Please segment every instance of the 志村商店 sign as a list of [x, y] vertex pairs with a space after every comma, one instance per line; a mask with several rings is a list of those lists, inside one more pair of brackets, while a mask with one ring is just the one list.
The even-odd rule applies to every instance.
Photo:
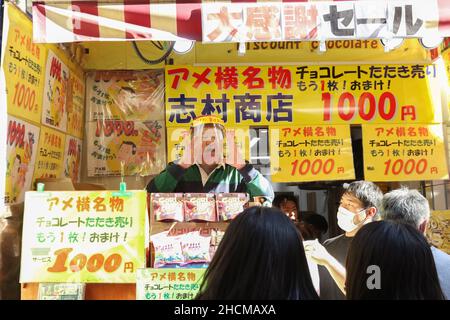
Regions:
[[[166, 127], [185, 126], [199, 115], [219, 114], [226, 124], [238, 126], [306, 124], [313, 125], [336, 124], [391, 123], [438, 123], [442, 121], [439, 87], [437, 83], [437, 72], [434, 65], [364, 65], [342, 66], [222, 66], [206, 67], [172, 66], [166, 68]], [[410, 88], [414, 88], [416, 94], [410, 94]]]

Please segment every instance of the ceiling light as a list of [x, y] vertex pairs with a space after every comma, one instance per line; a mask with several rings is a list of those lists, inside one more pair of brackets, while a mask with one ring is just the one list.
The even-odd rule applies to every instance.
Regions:
[[443, 38], [436, 34], [432, 34], [434, 35], [427, 36], [419, 39], [419, 41], [424, 48], [428, 49], [432, 49], [437, 47], [442, 43], [443, 39]]
[[392, 38], [388, 39], [381, 39], [380, 41], [384, 47], [386, 52], [393, 50], [397, 48], [402, 44], [404, 39], [402, 38]]
[[192, 49], [194, 45], [194, 41], [188, 40], [176, 40], [173, 49], [174, 51], [179, 54], [184, 54], [188, 53]]

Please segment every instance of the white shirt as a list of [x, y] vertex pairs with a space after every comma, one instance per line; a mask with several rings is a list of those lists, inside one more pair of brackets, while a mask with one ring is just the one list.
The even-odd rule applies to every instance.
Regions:
[[202, 181], [202, 184], [204, 187], [210, 177], [217, 169], [222, 167], [223, 168], [225, 169], [225, 163], [218, 164], [218, 166], [213, 170], [211, 172], [208, 176], [208, 174], [200, 165], [196, 163], [197, 166], [200, 172]]

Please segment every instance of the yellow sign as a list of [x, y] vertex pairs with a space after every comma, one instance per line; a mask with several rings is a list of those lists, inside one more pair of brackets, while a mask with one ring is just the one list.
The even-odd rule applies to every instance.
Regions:
[[8, 133], [7, 137], [6, 170], [5, 199], [5, 204], [14, 204], [24, 202], [25, 191], [30, 190], [32, 184], [33, 174], [35, 167], [36, 159], [36, 155], [39, 151], [38, 146], [40, 129], [36, 126], [14, 117], [8, 116]]
[[74, 182], [80, 182], [81, 174], [81, 160], [82, 144], [82, 140], [76, 138], [66, 134], [65, 148], [64, 157], [64, 168], [63, 172], [62, 177], [70, 178]]
[[[320, 43], [316, 41], [253, 42], [246, 43], [246, 51], [244, 55], [239, 54], [239, 43], [224, 43], [208, 44], [197, 41], [193, 49], [185, 54], [172, 53], [170, 57], [174, 59], [174, 65], [180, 65], [249, 64], [256, 63], [260, 64], [274, 61], [275, 56], [278, 63], [285, 64], [299, 63], [304, 64], [331, 64], [339, 62], [367, 64], [376, 61], [381, 61], [392, 64], [399, 64], [432, 63], [430, 51], [425, 49], [416, 39], [405, 39], [402, 45], [387, 53], [379, 40], [369, 39], [365, 40], [348, 40], [326, 41], [326, 51], [322, 53], [319, 49]], [[141, 70], [149, 67], [137, 56], [131, 43], [126, 41], [120, 42], [86, 42], [82, 45], [90, 51], [86, 58], [86, 70]], [[148, 42], [143, 41], [138, 44], [140, 50], [150, 57], [157, 57], [161, 56], [161, 50]], [[164, 62], [154, 66], [156, 68], [164, 68]]]
[[[326, 41], [326, 52], [319, 51], [320, 43], [316, 41], [249, 42], [245, 44], [246, 51], [244, 55], [239, 55], [239, 43], [233, 43], [208, 44], [197, 42], [195, 48], [195, 61], [192, 63], [203, 64], [225, 64], [229, 63], [240, 64], [265, 63], [273, 61], [275, 56], [277, 62], [289, 64], [296, 63], [333, 63], [338, 62], [355, 63], [355, 61], [365, 62], [378, 61], [383, 61], [387, 63], [406, 63], [410, 64], [419, 61], [423, 63], [431, 63], [432, 60], [427, 50], [423, 48], [416, 39], [405, 39], [401, 46], [393, 50], [386, 52], [380, 41], [376, 39], [366, 39], [362, 40], [346, 40]], [[181, 64], [184, 56], [174, 56], [175, 64]], [[407, 51], [408, 55], [403, 54]]]
[[146, 121], [153, 120], [164, 120], [164, 83], [162, 70], [144, 70], [142, 71], [115, 71], [111, 72], [99, 71], [88, 73], [86, 81], [86, 93], [87, 113], [88, 121], [105, 120]]
[[271, 178], [272, 182], [295, 182], [316, 181], [339, 180], [347, 180], [354, 179], [353, 157], [349, 126], [340, 125], [336, 126], [297, 126], [275, 127], [270, 127], [270, 142], [271, 150], [270, 154]]
[[87, 153], [88, 176], [119, 176], [123, 173], [125, 175], [134, 175], [138, 174], [145, 176], [158, 173], [163, 170], [165, 163], [165, 134], [163, 121], [148, 121], [144, 122], [138, 121], [106, 120], [99, 120], [87, 123], [88, 129], [87, 134], [88, 138]]
[[447, 102], [449, 113], [450, 111], [450, 49], [446, 49], [442, 54], [442, 55], [447, 73], [446, 71], [446, 73], [448, 81], [447, 92]]
[[[379, 65], [329, 66], [233, 66], [207, 67], [171, 66], [166, 68], [166, 125], [184, 127], [197, 117], [203, 115], [220, 115], [225, 124], [243, 126], [305, 124], [312, 125], [384, 123], [442, 123], [441, 105], [437, 73], [434, 65]], [[415, 94], [411, 94], [410, 88], [414, 88]]]
[[46, 74], [44, 92], [42, 118], [42, 124], [44, 124], [60, 130], [66, 132], [67, 128], [67, 104], [69, 88], [69, 69], [63, 61], [51, 50], [49, 50], [46, 66], [45, 73]]
[[33, 181], [38, 178], [60, 178], [63, 171], [63, 166], [65, 146], [65, 141], [66, 139], [65, 135], [55, 130], [41, 125], [41, 130], [34, 173]]
[[364, 158], [364, 176], [366, 180], [373, 181], [410, 181], [437, 180], [448, 179], [448, 170], [444, 142], [443, 129], [441, 124], [431, 125], [409, 124], [411, 125], [368, 125], [362, 126]]
[[203, 116], [194, 120], [192, 124], [192, 127], [196, 127], [201, 125], [210, 124], [218, 124], [223, 126], [224, 124], [223, 120], [220, 117], [216, 116]]
[[168, 162], [172, 162], [181, 158], [185, 149], [185, 145], [189, 139], [190, 133], [190, 128], [172, 127], [167, 127], [167, 148]]
[[47, 56], [47, 51], [46, 46], [35, 44], [32, 39], [32, 24], [25, 15], [12, 5], [6, 6], [9, 19], [9, 26], [4, 55], [4, 59], [2, 67], [5, 75], [8, 113], [36, 123], [40, 123], [43, 99], [43, 94], [45, 82], [45, 64]]
[[67, 112], [67, 133], [76, 137], [82, 139], [84, 134], [84, 116], [85, 94], [85, 88], [84, 81], [78, 77], [74, 73], [70, 73], [69, 84], [69, 88], [68, 92], [66, 108]]
[[[239, 152], [246, 160], [250, 161], [250, 129], [247, 127], [232, 127], [225, 127], [226, 133], [226, 137], [224, 143], [224, 154], [225, 158], [231, 158], [238, 155], [232, 152]], [[181, 158], [185, 149], [185, 144], [189, 142], [190, 128], [172, 127], [167, 127], [167, 143], [168, 161], [172, 162]], [[238, 148], [236, 150], [232, 147]]]
[[146, 203], [147, 195], [145, 191], [130, 191], [128, 197], [109, 191], [78, 191], [74, 192], [26, 192], [25, 203], [20, 282], [75, 282], [98, 283], [136, 283], [136, 269], [145, 267], [145, 230]]
[[432, 245], [450, 255], [450, 210], [444, 211], [432, 211], [429, 223], [427, 229], [427, 237], [430, 241]]
[[136, 285], [137, 289], [137, 300], [193, 300], [196, 296], [199, 290], [206, 269], [198, 269], [167, 268], [163, 269], [138, 269], [137, 274], [137, 281]]

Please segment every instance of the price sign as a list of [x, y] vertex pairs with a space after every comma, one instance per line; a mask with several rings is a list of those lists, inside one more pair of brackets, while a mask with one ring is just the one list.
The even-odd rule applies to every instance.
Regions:
[[448, 179], [448, 171], [445, 150], [442, 125], [438, 124], [434, 125], [414, 125], [369, 125], [363, 126], [364, 173], [366, 180], [375, 181], [411, 181]]
[[45, 63], [48, 51], [44, 45], [39, 45], [33, 42], [32, 31], [32, 26], [27, 17], [11, 6], [5, 12], [9, 18], [9, 26], [4, 55], [3, 68], [5, 75], [8, 113], [36, 123], [40, 123], [43, 97], [45, 72]]
[[43, 126], [42, 125], [37, 154], [36, 164], [35, 167], [33, 181], [38, 178], [59, 178], [63, 171], [63, 165], [65, 145], [65, 135], [56, 130]]
[[330, 180], [337, 180], [354, 179], [353, 158], [349, 126], [339, 125], [337, 126], [307, 126], [275, 127], [270, 129], [271, 152], [270, 159], [272, 178], [272, 182], [296, 182]]
[[137, 273], [137, 282], [136, 286], [137, 290], [137, 300], [193, 300], [199, 291], [203, 276], [206, 269], [165, 268], [163, 269], [139, 269]]
[[27, 282], [132, 283], [136, 281], [136, 269], [145, 267], [145, 236], [146, 191], [130, 191], [131, 195], [127, 197], [118, 196], [108, 191], [78, 191], [76, 192], [27, 192], [25, 202], [22, 254], [20, 282]]
[[[208, 67], [174, 66], [166, 68], [166, 127], [184, 127], [200, 115], [218, 114], [227, 125], [245, 126], [300, 125], [333, 125], [397, 123], [438, 123], [442, 121], [438, 71], [435, 65], [358, 65], [336, 66], [273, 66], [226, 66]], [[416, 94], [410, 95], [410, 88], [414, 88]]]

